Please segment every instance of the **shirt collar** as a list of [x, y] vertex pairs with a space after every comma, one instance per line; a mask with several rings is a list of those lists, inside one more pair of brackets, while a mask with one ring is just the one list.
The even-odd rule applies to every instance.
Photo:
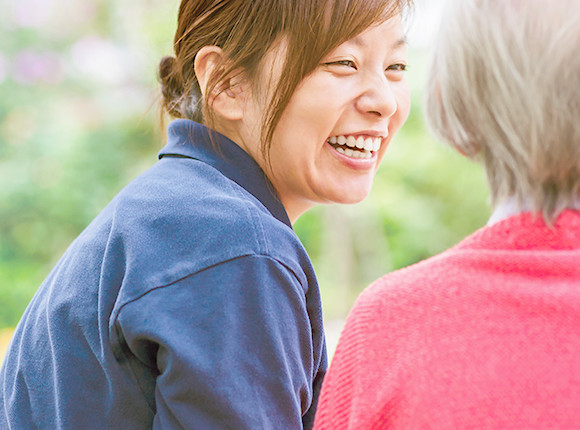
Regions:
[[255, 160], [234, 142], [219, 133], [191, 120], [180, 119], [172, 122], [168, 128], [168, 142], [158, 155], [160, 159], [166, 156], [179, 156], [199, 160], [213, 167], [245, 189], [262, 202], [274, 217], [291, 227], [291, 223], [285, 210], [273, 186]]

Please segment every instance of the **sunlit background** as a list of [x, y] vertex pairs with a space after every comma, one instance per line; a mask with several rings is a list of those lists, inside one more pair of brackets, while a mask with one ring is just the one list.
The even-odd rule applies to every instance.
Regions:
[[[158, 123], [156, 70], [162, 55], [170, 54], [178, 7], [178, 0], [0, 0], [0, 149], [0, 361], [11, 332], [35, 290], [68, 245], [123, 186], [156, 161], [156, 154], [164, 143]], [[489, 214], [483, 170], [436, 141], [427, 133], [422, 116], [421, 96], [432, 38], [440, 13], [440, 1], [416, 0], [416, 12], [409, 31], [410, 61], [408, 76], [412, 89], [413, 107], [409, 120], [390, 146], [369, 198], [359, 205], [318, 207], [303, 216], [294, 227], [314, 262], [321, 287], [331, 352], [345, 316], [361, 289], [382, 275], [430, 256], [452, 245], [484, 224]]]

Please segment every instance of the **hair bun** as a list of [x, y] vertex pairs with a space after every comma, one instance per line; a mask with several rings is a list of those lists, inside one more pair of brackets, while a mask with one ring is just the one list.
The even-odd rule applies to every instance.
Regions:
[[178, 108], [180, 100], [183, 96], [184, 86], [180, 75], [176, 69], [176, 58], [172, 56], [164, 56], [159, 65], [158, 77], [161, 85], [161, 89], [163, 97], [163, 104], [164, 106], [170, 114], [176, 117], [181, 117], [182, 115]]
[[176, 62], [176, 58], [172, 56], [166, 56], [162, 58], [159, 67], [159, 77], [162, 83], [169, 79], [174, 72], [174, 67]]

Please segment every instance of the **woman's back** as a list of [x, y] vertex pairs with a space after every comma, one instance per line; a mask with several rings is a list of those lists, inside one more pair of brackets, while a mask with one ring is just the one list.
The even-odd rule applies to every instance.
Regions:
[[580, 419], [577, 401], [580, 395], [580, 264], [580, 213], [568, 210], [559, 218], [554, 231], [530, 214], [513, 217], [479, 231], [445, 253], [380, 279], [361, 296], [348, 320], [325, 383], [317, 424], [321, 429], [365, 428], [421, 429], [426, 428], [519, 428], [523, 429], [576, 428]]

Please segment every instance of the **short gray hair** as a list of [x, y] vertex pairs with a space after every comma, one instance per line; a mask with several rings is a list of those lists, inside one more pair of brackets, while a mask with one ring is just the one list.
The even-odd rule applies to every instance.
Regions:
[[580, 195], [580, 24], [580, 1], [573, 0], [451, 0], [445, 13], [431, 63], [425, 101], [425, 113], [431, 129], [439, 137], [469, 157], [483, 160], [486, 169], [494, 205], [513, 195], [521, 208], [525, 205], [541, 213], [550, 222], [565, 208], [571, 206]]

